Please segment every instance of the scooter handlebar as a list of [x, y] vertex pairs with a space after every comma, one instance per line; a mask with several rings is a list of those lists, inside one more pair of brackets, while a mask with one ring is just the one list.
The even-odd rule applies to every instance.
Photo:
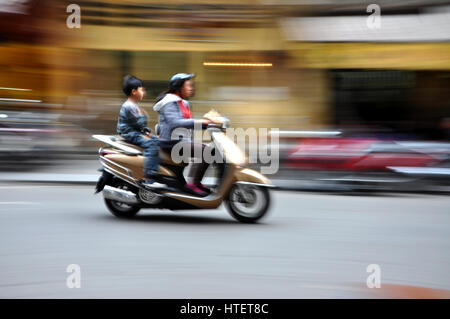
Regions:
[[222, 124], [212, 123], [208, 124], [207, 124], [206, 128], [222, 128]]

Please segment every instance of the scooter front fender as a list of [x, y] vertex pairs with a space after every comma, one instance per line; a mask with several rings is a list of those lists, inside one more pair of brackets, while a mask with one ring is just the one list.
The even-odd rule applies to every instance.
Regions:
[[235, 171], [235, 182], [241, 184], [253, 184], [258, 186], [267, 187], [275, 187], [268, 178], [263, 175], [260, 173], [252, 169], [246, 168], [240, 168]]

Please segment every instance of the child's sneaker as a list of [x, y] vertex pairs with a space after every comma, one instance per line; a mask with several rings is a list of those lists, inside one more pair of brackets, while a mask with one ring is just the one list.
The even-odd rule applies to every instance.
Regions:
[[167, 188], [167, 185], [165, 184], [159, 183], [153, 180], [147, 179], [142, 181], [142, 184], [144, 187], [156, 189]]

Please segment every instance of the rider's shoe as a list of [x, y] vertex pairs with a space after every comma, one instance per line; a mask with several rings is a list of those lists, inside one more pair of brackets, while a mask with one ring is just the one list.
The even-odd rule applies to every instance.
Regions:
[[198, 187], [193, 183], [188, 183], [184, 186], [188, 189], [197, 195], [204, 196], [208, 195], [207, 192], [204, 191]]
[[142, 180], [141, 184], [145, 187], [147, 188], [158, 189], [167, 188], [167, 185], [165, 184], [159, 183], [153, 180], [149, 179], [144, 179], [146, 180]]
[[195, 186], [199, 189], [207, 193], [211, 193], [211, 190], [201, 183], [199, 181], [198, 183], [194, 183]]

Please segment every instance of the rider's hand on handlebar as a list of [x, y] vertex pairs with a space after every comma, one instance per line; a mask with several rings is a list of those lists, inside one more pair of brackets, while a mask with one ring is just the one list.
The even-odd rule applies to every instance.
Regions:
[[202, 127], [207, 127], [207, 125], [214, 123], [207, 119], [202, 119], [200, 120], [199, 120], [202, 125]]

